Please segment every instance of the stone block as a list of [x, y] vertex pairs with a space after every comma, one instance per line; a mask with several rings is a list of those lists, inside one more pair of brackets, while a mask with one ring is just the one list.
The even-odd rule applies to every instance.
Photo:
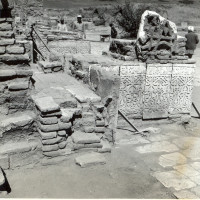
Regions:
[[16, 55], [12, 54], [14, 55], [8, 54], [3, 54], [5, 55], [0, 55], [0, 61], [5, 62], [12, 62], [12, 64], [18, 63], [21, 62], [19, 63], [23, 62], [26, 63], [30, 61], [29, 55], [27, 54], [22, 54]]
[[66, 123], [60, 122], [58, 122], [59, 131], [60, 130], [65, 130], [70, 129], [72, 125], [71, 122]]
[[23, 77], [26, 76], [24, 77], [31, 76], [33, 75], [33, 71], [31, 70], [17, 70], [16, 73], [16, 75], [20, 77]]
[[62, 63], [60, 62], [52, 62], [44, 61], [40, 61], [38, 62], [39, 66], [40, 66], [45, 69], [49, 68], [62, 67]]
[[0, 46], [13, 45], [15, 41], [15, 39], [1, 39], [0, 42]]
[[102, 118], [102, 120], [96, 120], [96, 126], [99, 127], [104, 127], [105, 126], [105, 122]]
[[6, 48], [6, 52], [9, 54], [24, 54], [24, 47], [22, 47], [18, 45], [13, 45], [11, 46], [7, 46]]
[[41, 131], [46, 132], [52, 132], [60, 130], [59, 129], [59, 128], [58, 124], [47, 125], [41, 124], [39, 121], [38, 123], [38, 127], [39, 127]]
[[42, 113], [53, 112], [59, 111], [60, 109], [59, 105], [56, 103], [55, 103], [54, 99], [50, 96], [46, 96], [48, 97], [43, 97], [35, 99], [35, 103], [37, 107]]
[[10, 164], [9, 157], [8, 155], [3, 155], [5, 156], [0, 156], [0, 164], [1, 168], [5, 170], [10, 168]]
[[91, 112], [82, 112], [82, 117], [85, 118], [89, 118], [94, 117], [94, 114]]
[[111, 152], [111, 146], [109, 142], [105, 140], [101, 140], [102, 148], [97, 150], [99, 151], [97, 152], [102, 153], [106, 153]]
[[43, 140], [47, 140], [50, 139], [58, 137], [57, 136], [57, 132], [53, 131], [55, 132], [42, 132], [42, 131], [38, 129], [38, 131], [40, 135]]
[[39, 121], [43, 124], [46, 125], [57, 124], [58, 122], [58, 118], [56, 117], [44, 117], [44, 118], [40, 116], [38, 116]]
[[0, 73], [0, 78], [2, 79], [3, 78], [7, 78], [16, 76], [16, 71], [14, 70], [1, 70]]
[[6, 23], [1, 23], [0, 30], [1, 31], [12, 31], [13, 28], [12, 28], [11, 24], [4, 22]]
[[95, 109], [99, 112], [103, 112], [104, 108], [104, 105], [102, 104], [95, 104], [93, 105]]
[[81, 109], [77, 108], [63, 108], [65, 109], [61, 109], [62, 115], [61, 120], [60, 118], [61, 122], [68, 122], [72, 119], [75, 114], [76, 116], [81, 114], [82, 110], [81, 112]]
[[85, 133], [90, 133], [94, 132], [95, 128], [96, 127], [89, 127], [87, 126], [83, 128]]
[[85, 126], [95, 126], [95, 121], [94, 117], [89, 117], [91, 118], [83, 118], [82, 121], [82, 125]]
[[11, 31], [0, 31], [0, 37], [3, 38], [13, 38], [14, 37], [14, 33]]
[[84, 144], [84, 147], [87, 148], [102, 148], [104, 146], [100, 143], [93, 143], [91, 144]]
[[52, 73], [52, 69], [50, 68], [45, 69], [43, 70], [45, 74], [46, 73]]
[[53, 144], [55, 145], [46, 145], [42, 146], [42, 151], [45, 152], [57, 151], [59, 149], [58, 144]]
[[65, 130], [62, 130], [57, 132], [58, 136], [65, 137], [66, 137], [67, 134]]
[[29, 88], [29, 81], [26, 81], [22, 82], [12, 82], [9, 84], [8, 85], [8, 89], [12, 91], [21, 90], [25, 90]]
[[72, 134], [72, 136], [73, 142], [79, 144], [87, 144], [96, 143], [100, 143], [100, 139], [97, 135], [89, 133], [85, 133], [79, 132], [78, 131]]
[[0, 46], [0, 54], [4, 54], [5, 52], [5, 47], [4, 46]]
[[51, 158], [55, 157], [62, 156], [70, 155], [72, 153], [71, 150], [72, 149], [68, 149], [66, 148], [64, 149], [60, 149], [56, 151], [44, 152], [43, 151], [43, 155], [44, 155]]
[[67, 143], [67, 141], [63, 141], [58, 144], [58, 145], [60, 149], [64, 149], [66, 147]]
[[61, 71], [63, 68], [61, 67], [54, 67], [53, 70], [55, 72]]
[[65, 138], [63, 137], [58, 136], [55, 138], [50, 139], [42, 140], [42, 144], [45, 145], [52, 145], [57, 144], [65, 140]]
[[95, 127], [95, 132], [98, 133], [105, 133], [105, 127]]
[[93, 165], [101, 164], [105, 164], [106, 162], [106, 161], [105, 157], [101, 154], [94, 152], [92, 153], [87, 154], [77, 157], [75, 160], [76, 164], [80, 165], [82, 167], [87, 167]]

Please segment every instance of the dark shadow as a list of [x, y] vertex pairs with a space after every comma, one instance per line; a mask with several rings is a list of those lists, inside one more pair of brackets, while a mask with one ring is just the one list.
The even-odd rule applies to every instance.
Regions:
[[0, 187], [0, 192], [5, 191], [8, 193], [11, 193], [11, 188], [6, 176], [6, 174], [3, 169], [0, 168], [0, 171], [1, 169], [5, 178], [5, 183], [1, 186]]

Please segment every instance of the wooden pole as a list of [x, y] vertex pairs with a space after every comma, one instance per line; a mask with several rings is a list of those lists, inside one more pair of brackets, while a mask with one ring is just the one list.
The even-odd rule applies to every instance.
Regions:
[[200, 114], [194, 103], [192, 101], [192, 105], [197, 113], [200, 119]]

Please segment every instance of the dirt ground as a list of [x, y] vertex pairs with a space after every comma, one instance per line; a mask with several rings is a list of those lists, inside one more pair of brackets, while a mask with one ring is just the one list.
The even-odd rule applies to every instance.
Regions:
[[[34, 168], [23, 168], [5, 171], [7, 177], [11, 187], [12, 191], [7, 197], [10, 198], [148, 198], [169, 199], [176, 198], [170, 190], [162, 185], [157, 179], [151, 176], [151, 173], [159, 169], [158, 163], [155, 160], [155, 154], [142, 155], [135, 151], [134, 145], [128, 144], [123, 145], [115, 145], [112, 150], [112, 154], [104, 154], [106, 158], [107, 162], [105, 165], [100, 165], [83, 168], [80, 167], [75, 164], [74, 159], [79, 154], [74, 154], [70, 156], [63, 162], [52, 166], [38, 166]], [[198, 126], [200, 119], [193, 118], [191, 123], [187, 128], [176, 124], [167, 124], [162, 121], [154, 123], [148, 122], [145, 126], [161, 127], [161, 134], [166, 132], [175, 133], [180, 136], [187, 135], [200, 135], [200, 129]], [[193, 101], [200, 110], [200, 60], [199, 56], [200, 52], [200, 44], [198, 48], [195, 53], [194, 57], [197, 62], [197, 66], [195, 76], [195, 85], [193, 93]], [[126, 137], [126, 134], [130, 136], [131, 132], [127, 130], [118, 129], [118, 137]], [[197, 116], [193, 109], [192, 115]]]

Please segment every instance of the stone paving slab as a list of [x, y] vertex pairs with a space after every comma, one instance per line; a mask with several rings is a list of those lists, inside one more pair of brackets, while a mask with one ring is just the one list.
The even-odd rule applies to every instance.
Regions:
[[199, 172], [193, 168], [188, 164], [186, 164], [182, 165], [174, 166], [173, 168], [184, 175], [190, 178], [191, 177], [198, 176], [199, 175], [200, 177], [200, 172]]
[[75, 159], [76, 164], [80, 165], [82, 167], [87, 167], [93, 165], [101, 164], [105, 164], [106, 163], [106, 159], [105, 158], [102, 154], [94, 152], [92, 153], [86, 154], [78, 157], [76, 158]]
[[176, 190], [182, 190], [192, 188], [196, 186], [197, 185], [188, 178], [182, 174], [176, 171], [168, 171], [166, 172], [156, 172], [152, 175], [166, 187], [169, 188], [171, 187], [175, 189]]
[[171, 139], [171, 136], [163, 135], [150, 135], [147, 139], [153, 142], [161, 141], [165, 141]]
[[164, 141], [160, 142], [156, 142], [149, 144], [148, 144], [141, 146], [137, 147], [136, 150], [137, 151], [140, 153], [146, 153], [161, 152], [171, 152], [178, 151], [177, 145], [176, 147], [174, 144], [173, 144], [167, 141]]
[[150, 142], [142, 137], [140, 136], [136, 136], [130, 139], [121, 139], [116, 142], [117, 145], [127, 145], [131, 144], [135, 145], [140, 144], [149, 144]]
[[193, 148], [196, 146], [198, 146], [199, 148], [200, 144], [200, 138], [196, 137], [186, 137], [180, 138], [180, 137], [178, 138], [173, 140], [173, 143], [179, 147], [180, 149], [184, 149]]
[[200, 171], [200, 162], [192, 162], [194, 163], [190, 163], [190, 167], [191, 166], [198, 171]]
[[199, 197], [190, 191], [188, 190], [180, 190], [182, 191], [175, 192], [174, 195], [179, 199], [199, 199]]
[[187, 162], [187, 158], [181, 154], [177, 152], [174, 153], [162, 155], [159, 158], [159, 164], [164, 167], [169, 167], [177, 165], [183, 164]]
[[191, 159], [192, 160], [196, 160], [194, 161], [199, 160], [200, 160], [200, 147], [199, 149], [200, 145], [196, 146], [198, 145], [193, 145], [195, 146], [191, 146], [190, 148], [183, 151], [182, 152], [186, 157]]

